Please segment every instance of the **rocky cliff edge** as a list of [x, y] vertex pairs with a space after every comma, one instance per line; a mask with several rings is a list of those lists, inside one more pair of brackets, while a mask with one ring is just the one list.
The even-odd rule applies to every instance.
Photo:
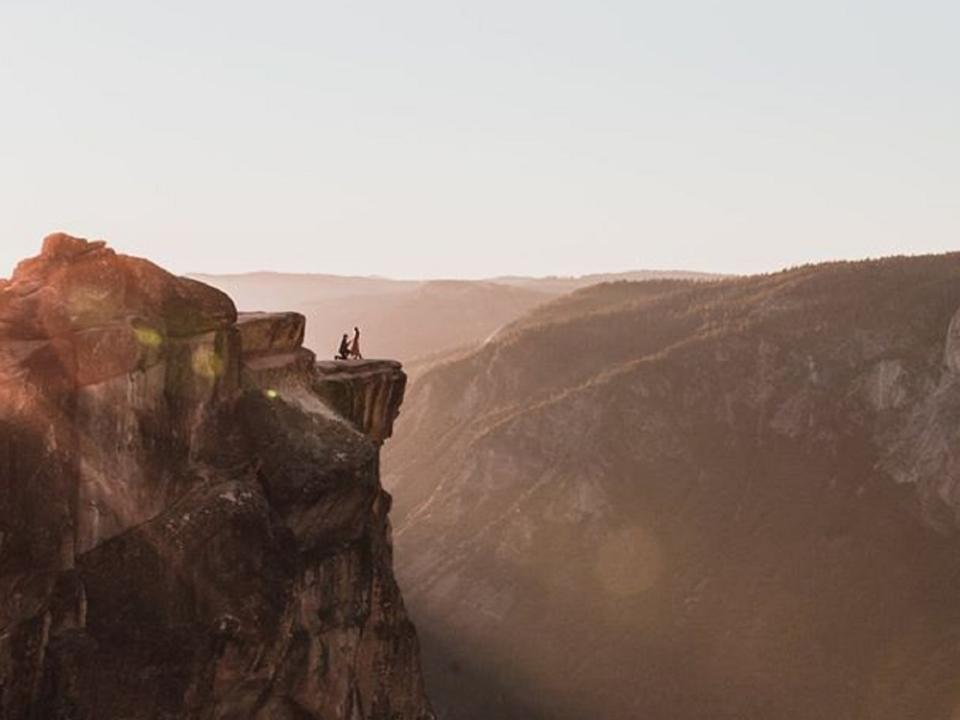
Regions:
[[398, 363], [380, 361], [319, 365], [303, 344], [304, 318], [297, 314], [238, 314], [230, 297], [202, 283], [174, 276], [146, 260], [119, 255], [105, 245], [59, 234], [46, 238], [41, 254], [20, 264], [9, 281], [0, 281], [0, 718], [251, 718], [275, 720], [320, 718], [418, 720], [432, 717], [420, 675], [417, 639], [393, 577], [388, 513], [391, 499], [379, 482], [379, 445], [389, 436], [402, 399], [405, 377]]

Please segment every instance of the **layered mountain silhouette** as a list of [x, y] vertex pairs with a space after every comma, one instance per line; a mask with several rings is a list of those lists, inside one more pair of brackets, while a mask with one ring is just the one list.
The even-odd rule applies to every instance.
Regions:
[[584, 289], [534, 309], [481, 347], [430, 367], [409, 389], [401, 428], [384, 456], [385, 482], [394, 495], [398, 576], [424, 644], [428, 689], [441, 716], [450, 720], [519, 719], [690, 720], [944, 719], [960, 718], [960, 515], [960, 283], [960, 254], [802, 267], [771, 275], [706, 283], [682, 281], [617, 282]]
[[531, 278], [518, 276], [475, 281], [455, 280], [407, 281], [370, 277], [348, 277], [310, 274], [254, 273], [234, 275], [199, 275], [193, 276], [234, 296], [240, 310], [296, 310], [308, 317], [306, 343], [322, 357], [332, 355], [342, 334], [359, 325], [363, 330], [365, 352], [373, 356], [396, 358], [405, 362], [422, 361], [459, 348], [469, 348], [484, 341], [497, 330], [540, 304], [582, 287], [613, 279], [647, 279], [665, 277], [699, 278], [709, 276], [695, 273], [639, 271], [614, 275]]

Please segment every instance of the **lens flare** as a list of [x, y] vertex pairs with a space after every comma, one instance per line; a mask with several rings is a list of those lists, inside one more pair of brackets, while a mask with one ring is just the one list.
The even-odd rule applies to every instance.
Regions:
[[224, 368], [224, 364], [223, 360], [213, 347], [200, 347], [195, 350], [192, 357], [192, 368], [195, 373], [205, 378], [214, 379], [220, 376], [223, 372]]
[[155, 329], [148, 327], [136, 327], [133, 331], [138, 342], [142, 345], [149, 348], [157, 348], [162, 344], [163, 340], [162, 335]]

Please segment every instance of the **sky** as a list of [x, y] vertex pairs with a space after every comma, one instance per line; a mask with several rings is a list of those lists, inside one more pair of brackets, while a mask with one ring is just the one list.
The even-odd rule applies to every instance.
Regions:
[[122, 252], [149, 257], [177, 272], [289, 271], [403, 277], [481, 277], [505, 274], [565, 275], [650, 268], [750, 273], [821, 260], [948, 251], [960, 242], [960, 3], [930, 0], [683, 0], [531, 1], [292, 1], [0, 0], [0, 276], [8, 275], [17, 260], [36, 253], [43, 236], [57, 230], [105, 240]]

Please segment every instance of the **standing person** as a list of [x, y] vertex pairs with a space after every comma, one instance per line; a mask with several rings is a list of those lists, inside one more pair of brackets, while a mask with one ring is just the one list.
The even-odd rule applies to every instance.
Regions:
[[348, 338], [348, 334], [343, 334], [339, 347], [338, 353], [335, 358], [337, 360], [345, 360], [349, 359], [350, 353], [350, 343]]
[[354, 335], [350, 349], [350, 355], [356, 359], [363, 359], [360, 349], [360, 332], [358, 327], [354, 327]]

